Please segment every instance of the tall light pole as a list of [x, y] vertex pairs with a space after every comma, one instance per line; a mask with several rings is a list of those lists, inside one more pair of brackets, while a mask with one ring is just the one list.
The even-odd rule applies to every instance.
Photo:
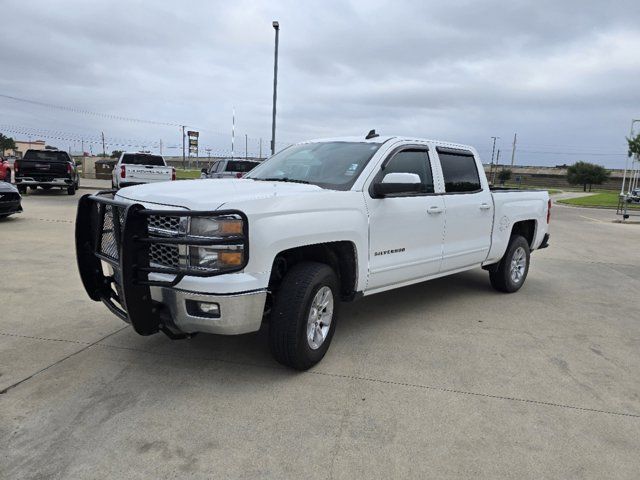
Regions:
[[279, 34], [279, 21], [273, 21], [272, 25], [275, 31], [275, 42], [274, 65], [274, 71], [273, 94], [272, 119], [272, 127], [271, 150], [271, 155], [275, 155], [275, 143], [276, 121], [276, 111], [277, 89], [278, 58]]

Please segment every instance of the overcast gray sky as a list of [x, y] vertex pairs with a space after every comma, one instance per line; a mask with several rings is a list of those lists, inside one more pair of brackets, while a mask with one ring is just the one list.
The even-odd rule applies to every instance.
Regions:
[[[255, 152], [261, 136], [265, 151], [270, 137], [274, 33], [270, 22], [277, 18], [281, 24], [278, 105], [278, 139], [280, 144], [325, 136], [360, 135], [375, 127], [381, 133], [443, 139], [476, 145], [487, 162], [491, 155], [491, 136], [500, 136], [501, 160], [510, 161], [512, 137], [518, 132], [517, 164], [553, 165], [583, 160], [623, 167], [631, 118], [640, 118], [640, 1], [416, 1], [231, 1], [220, 2], [41, 0], [3, 0], [0, 33], [0, 94], [81, 110], [192, 126], [202, 131], [201, 144], [221, 153], [229, 152], [232, 109], [236, 110], [236, 153], [244, 153], [244, 134], [251, 136], [250, 153]], [[103, 130], [110, 150], [121, 144], [154, 148], [162, 138], [166, 153], [179, 155], [180, 128], [105, 118], [0, 98], [0, 130], [19, 139], [30, 133], [62, 148], [80, 149], [79, 137], [96, 142]], [[93, 153], [102, 149], [93, 143]]]

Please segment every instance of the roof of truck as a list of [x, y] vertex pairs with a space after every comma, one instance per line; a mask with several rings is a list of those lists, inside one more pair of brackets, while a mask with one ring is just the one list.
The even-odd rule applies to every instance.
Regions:
[[447, 141], [422, 138], [405, 136], [383, 136], [381, 135], [368, 139], [364, 136], [351, 136], [315, 139], [301, 143], [337, 142], [355, 142], [378, 143], [384, 143], [390, 140], [406, 141], [409, 142], [413, 141], [430, 142], [442, 146], [453, 148], [466, 149], [474, 149], [471, 146]]

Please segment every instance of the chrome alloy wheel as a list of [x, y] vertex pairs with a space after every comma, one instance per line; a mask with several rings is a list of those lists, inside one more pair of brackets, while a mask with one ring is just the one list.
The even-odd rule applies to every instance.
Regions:
[[511, 265], [510, 272], [511, 280], [515, 283], [519, 283], [523, 278], [525, 273], [527, 260], [526, 257], [526, 253], [523, 247], [518, 247], [514, 252], [511, 261]]
[[317, 292], [312, 301], [307, 323], [307, 340], [310, 348], [313, 350], [320, 348], [324, 342], [328, 334], [333, 316], [334, 306], [334, 300], [331, 288], [327, 286], [323, 286]]

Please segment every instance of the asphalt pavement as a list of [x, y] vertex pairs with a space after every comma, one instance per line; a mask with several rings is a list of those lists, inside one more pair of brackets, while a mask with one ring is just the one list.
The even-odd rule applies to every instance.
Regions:
[[268, 354], [266, 331], [234, 337], [199, 335], [190, 340], [172, 341], [161, 334], [143, 338], [85, 295], [76, 271], [73, 226], [77, 199], [54, 191], [33, 193], [24, 198], [25, 212], [0, 223], [0, 479], [294, 478], [314, 479], [397, 478], [637, 479], [640, 471], [640, 253], [640, 225], [617, 225], [614, 212], [555, 205], [552, 216], [550, 248], [534, 253], [526, 286], [510, 296], [492, 291], [486, 271], [477, 270], [373, 296], [344, 306], [332, 345], [323, 362], [304, 374], [280, 367]]

